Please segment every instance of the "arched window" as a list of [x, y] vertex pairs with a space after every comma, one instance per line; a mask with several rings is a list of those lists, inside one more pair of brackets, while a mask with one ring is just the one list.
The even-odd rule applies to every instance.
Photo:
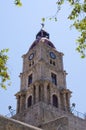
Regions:
[[29, 96], [27, 103], [27, 105], [29, 108], [32, 104], [32, 96]]
[[58, 107], [58, 99], [56, 95], [54, 95], [52, 96], [53, 106]]

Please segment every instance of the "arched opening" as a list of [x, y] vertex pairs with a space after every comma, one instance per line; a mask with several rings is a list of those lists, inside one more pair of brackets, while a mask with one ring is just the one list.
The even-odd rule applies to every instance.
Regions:
[[32, 96], [29, 96], [27, 105], [29, 108], [32, 104]]
[[53, 106], [58, 107], [58, 99], [56, 95], [54, 95], [52, 96]]

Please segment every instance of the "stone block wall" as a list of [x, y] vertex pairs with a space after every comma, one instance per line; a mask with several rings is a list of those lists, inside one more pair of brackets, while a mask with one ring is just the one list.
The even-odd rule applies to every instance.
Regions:
[[53, 120], [49, 122], [43, 124], [42, 127], [44, 130], [69, 130], [68, 127], [68, 118], [66, 117], [60, 117], [60, 118]]
[[43, 130], [38, 128], [24, 123], [13, 119], [7, 118], [3, 116], [0, 116], [0, 130]]
[[36, 127], [41, 125], [43, 123], [50, 122], [48, 121], [54, 120], [60, 117], [65, 115], [66, 117], [65, 112], [66, 111], [61, 111], [61, 110], [57, 108], [52, 106], [53, 105], [48, 105], [42, 102], [38, 102], [40, 103], [36, 103], [36, 104], [32, 106], [27, 109], [26, 108], [24, 112], [23, 110], [23, 113], [16, 114], [13, 118], [17, 120], [19, 120], [28, 124], [36, 126]]
[[86, 130], [86, 119], [83, 119], [73, 115], [66, 115], [68, 116], [69, 124], [69, 130]]

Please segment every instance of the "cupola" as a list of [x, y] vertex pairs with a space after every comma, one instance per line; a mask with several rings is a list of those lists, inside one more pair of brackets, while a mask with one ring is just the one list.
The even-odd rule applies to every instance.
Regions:
[[49, 33], [48, 33], [43, 29], [42, 29], [37, 33], [36, 38], [37, 39], [39, 39], [43, 37], [49, 39]]
[[43, 23], [41, 24], [42, 26], [41, 30], [37, 33], [36, 38], [36, 39], [40, 39], [40, 38], [44, 37], [49, 39], [49, 33], [47, 33], [44, 29], [44, 24]]
[[49, 39], [50, 37], [48, 32], [44, 30], [44, 24], [41, 24], [42, 26], [41, 30], [37, 33], [36, 38], [36, 39], [32, 44], [30, 48], [31, 49], [33, 49], [43, 38], [44, 42], [45, 43], [50, 46], [50, 47], [55, 48], [55, 47], [51, 41]]

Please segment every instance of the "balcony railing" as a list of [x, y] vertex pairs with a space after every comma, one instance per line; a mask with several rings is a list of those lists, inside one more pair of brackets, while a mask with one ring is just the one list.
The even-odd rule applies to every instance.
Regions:
[[[62, 111], [65, 112], [65, 114], [68, 114], [69, 113], [73, 114], [75, 116], [81, 118], [81, 119], [86, 119], [86, 113], [85, 114], [75, 110], [74, 108], [72, 109], [72, 107], [71, 108], [70, 107], [68, 112], [65, 110], [65, 108]], [[9, 118], [13, 116], [16, 114], [16, 110], [13, 110], [11, 106], [9, 106], [9, 110], [10, 112], [7, 115], [4, 116], [9, 117]], [[55, 108], [56, 110], [61, 112], [61, 109], [57, 108], [55, 106], [52, 106], [53, 108]], [[51, 105], [50, 105], [51, 106]], [[46, 108], [46, 107], [45, 107]]]
[[5, 116], [10, 118], [16, 114], [16, 110], [14, 110], [12, 111], [6, 115]]
[[73, 110], [72, 113], [76, 116], [83, 119], [86, 119], [86, 112], [85, 114], [75, 110]]

